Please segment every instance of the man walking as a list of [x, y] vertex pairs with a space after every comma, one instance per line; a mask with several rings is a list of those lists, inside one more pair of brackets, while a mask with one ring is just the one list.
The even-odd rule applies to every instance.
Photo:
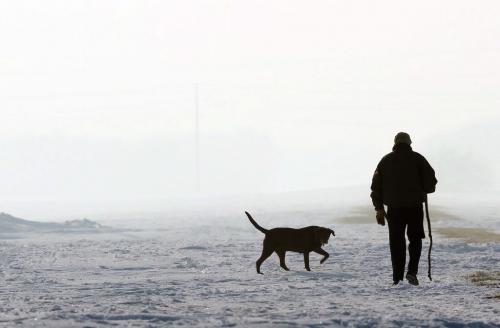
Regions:
[[[412, 150], [410, 137], [407, 133], [401, 132], [395, 135], [393, 151], [382, 158], [378, 165], [372, 178], [371, 191], [371, 198], [376, 211], [377, 223], [383, 226], [387, 217], [389, 232], [389, 236], [394, 286], [403, 280], [406, 261], [406, 248], [405, 229], [409, 240], [408, 252], [410, 256], [406, 278], [411, 285], [418, 285], [417, 273], [422, 247], [422, 239], [425, 238], [422, 203], [426, 200], [426, 194], [434, 192], [437, 183], [434, 170], [423, 156]], [[385, 212], [384, 205], [388, 207], [387, 213]]]

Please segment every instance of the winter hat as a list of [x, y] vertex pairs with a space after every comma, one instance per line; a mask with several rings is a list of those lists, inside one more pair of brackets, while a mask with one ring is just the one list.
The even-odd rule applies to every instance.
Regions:
[[411, 145], [412, 142], [410, 137], [409, 134], [408, 134], [404, 132], [400, 132], [395, 136], [394, 141], [395, 144], [399, 144], [401, 143]]

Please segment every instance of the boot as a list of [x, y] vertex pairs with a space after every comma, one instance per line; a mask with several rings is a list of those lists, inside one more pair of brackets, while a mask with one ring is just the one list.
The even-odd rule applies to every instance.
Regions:
[[406, 278], [411, 285], [418, 286], [419, 284], [419, 282], [416, 276], [416, 275], [409, 273], [407, 273], [406, 276]]

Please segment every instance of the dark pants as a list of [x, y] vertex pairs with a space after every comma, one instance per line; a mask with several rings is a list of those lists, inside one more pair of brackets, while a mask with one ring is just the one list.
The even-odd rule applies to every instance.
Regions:
[[408, 273], [416, 275], [418, 272], [418, 266], [422, 248], [422, 239], [425, 238], [423, 216], [423, 211], [422, 204], [414, 207], [388, 207], [387, 218], [389, 230], [389, 236], [391, 256], [393, 271], [393, 281], [403, 280], [406, 260], [406, 248], [405, 229], [407, 234], [409, 242], [408, 252], [410, 257], [408, 267]]

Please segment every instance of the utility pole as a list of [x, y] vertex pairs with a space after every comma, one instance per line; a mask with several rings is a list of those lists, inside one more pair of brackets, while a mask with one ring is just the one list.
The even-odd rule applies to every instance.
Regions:
[[194, 89], [195, 95], [195, 180], [196, 178], [195, 185], [196, 193], [200, 193], [200, 156], [199, 152], [200, 144], [199, 140], [200, 136], [199, 129], [199, 83], [195, 83]]

